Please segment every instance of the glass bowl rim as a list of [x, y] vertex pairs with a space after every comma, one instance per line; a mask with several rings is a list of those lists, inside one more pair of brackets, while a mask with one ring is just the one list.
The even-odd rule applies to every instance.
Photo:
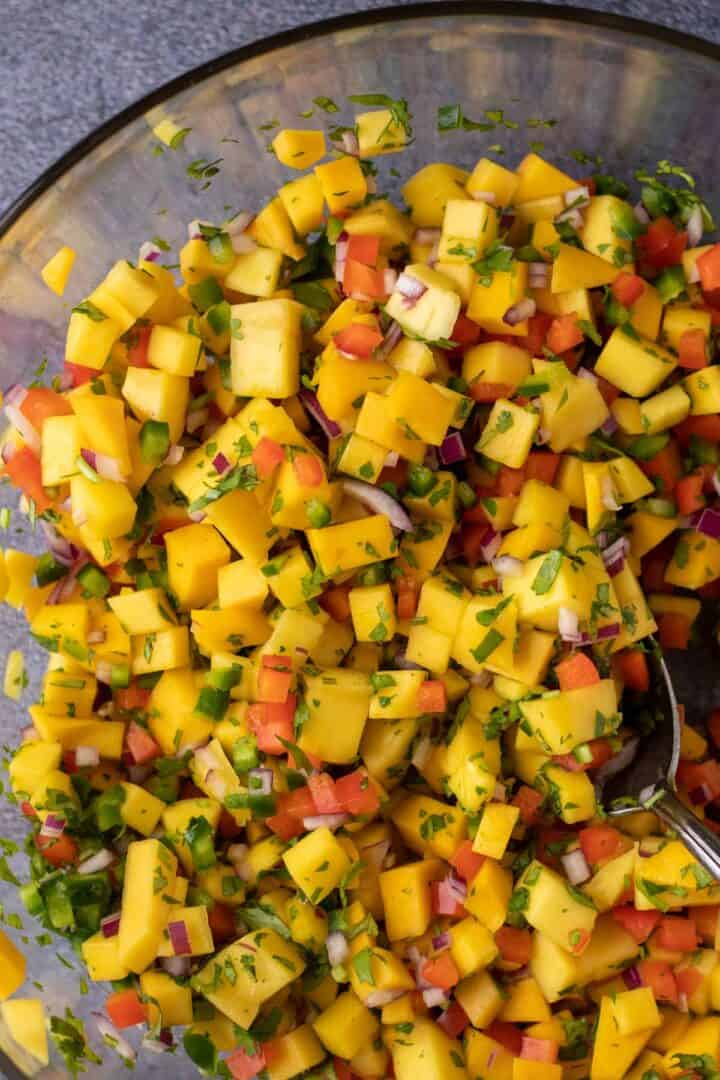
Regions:
[[100, 123], [58, 157], [29, 184], [0, 215], [0, 240], [33, 204], [66, 173], [98, 146], [149, 110], [176, 95], [240, 63], [262, 56], [278, 49], [317, 39], [338, 31], [367, 27], [377, 24], [435, 18], [441, 15], [501, 16], [509, 18], [536, 18], [621, 32], [665, 44], [712, 59], [720, 63], [720, 44], [668, 27], [627, 16], [584, 8], [575, 8], [526, 0], [450, 0], [442, 3], [424, 1], [400, 6], [389, 6], [322, 19], [260, 38], [225, 52], [181, 73], [135, 100]]

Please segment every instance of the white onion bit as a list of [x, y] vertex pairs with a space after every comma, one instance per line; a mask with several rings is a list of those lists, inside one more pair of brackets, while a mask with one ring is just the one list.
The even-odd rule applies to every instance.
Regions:
[[561, 862], [566, 875], [570, 884], [574, 886], [586, 881], [592, 876], [591, 871], [581, 848], [578, 848], [561, 856]]
[[688, 246], [692, 248], [700, 245], [704, 230], [702, 213], [699, 206], [695, 206], [688, 219], [686, 226], [688, 241]]

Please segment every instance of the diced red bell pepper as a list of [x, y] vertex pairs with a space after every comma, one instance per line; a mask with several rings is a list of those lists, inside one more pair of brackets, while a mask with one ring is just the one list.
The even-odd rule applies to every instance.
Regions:
[[344, 812], [344, 807], [335, 790], [335, 781], [328, 773], [318, 773], [310, 776], [308, 783], [318, 814], [335, 814]]
[[291, 662], [288, 654], [279, 654], [264, 654], [261, 659], [261, 667], [279, 671], [291, 671]]
[[460, 312], [457, 318], [449, 339], [456, 343], [459, 348], [466, 348], [476, 344], [480, 341], [482, 331], [479, 325], [467, 317], [464, 312]]
[[656, 616], [658, 628], [658, 639], [663, 649], [673, 649], [686, 650], [688, 646], [691, 628], [691, 622], [686, 614], [678, 612], [663, 612]]
[[374, 350], [383, 342], [383, 335], [376, 329], [370, 326], [356, 323], [348, 326], [336, 333], [333, 338], [336, 348], [342, 352], [358, 358], [366, 359], [370, 357]]
[[299, 484], [305, 487], [316, 487], [322, 484], [325, 478], [325, 473], [322, 462], [315, 454], [309, 453], [300, 453], [295, 455], [293, 462], [294, 471]]
[[334, 784], [335, 795], [340, 805], [342, 810], [354, 816], [376, 814], [380, 807], [380, 799], [377, 788], [364, 768], [360, 768], [337, 779]]
[[315, 803], [312, 792], [308, 786], [304, 786], [280, 795], [278, 802], [278, 813], [288, 815], [300, 820], [306, 817], [317, 815], [319, 811]]
[[218, 823], [218, 834], [224, 841], [235, 841], [242, 835], [243, 827], [238, 825], [235, 819], [229, 811], [223, 808]]
[[521, 1046], [520, 1057], [521, 1059], [547, 1063], [553, 1064], [557, 1061], [559, 1046], [556, 1040], [539, 1038], [523, 1035]]
[[495, 942], [499, 949], [503, 961], [524, 966], [528, 964], [530, 960], [532, 944], [532, 936], [530, 930], [503, 925], [495, 934]]
[[712, 801], [720, 797], [720, 762], [711, 759], [701, 763], [692, 762], [684, 760], [680, 761], [677, 771], [677, 781], [689, 791], [692, 800], [694, 791], [703, 791], [707, 797], [702, 799], [698, 798], [698, 803]]
[[137, 990], [129, 988], [109, 995], [105, 1003], [106, 1011], [111, 1022], [118, 1030], [144, 1023], [147, 1019], [147, 1008], [140, 1000]]
[[688, 914], [695, 925], [696, 932], [699, 938], [706, 944], [714, 945], [718, 922], [718, 917], [720, 913], [720, 905], [703, 905], [688, 909]]
[[461, 533], [461, 540], [465, 561], [471, 566], [475, 566], [480, 560], [482, 556], [482, 548], [485, 544], [488, 533], [488, 526], [485, 524], [464, 524]]
[[57, 839], [48, 841], [40, 838], [37, 833], [34, 837], [34, 844], [48, 863], [57, 868], [77, 863], [78, 849], [76, 842], [68, 833], [64, 832]]
[[601, 377], [596, 375], [596, 385], [606, 405], [611, 406], [615, 400], [620, 396], [620, 389], [607, 380]]
[[644, 911], [636, 909], [632, 904], [624, 904], [612, 909], [611, 913], [613, 918], [631, 935], [638, 944], [644, 943], [650, 936], [657, 926], [662, 916], [660, 912], [655, 910]]
[[152, 331], [152, 325], [141, 325], [133, 328], [128, 336], [127, 353], [127, 366], [145, 368], [150, 367], [148, 356], [148, 352], [149, 342]]
[[232, 908], [225, 904], [215, 901], [214, 905], [208, 908], [208, 920], [214, 943], [217, 946], [236, 939], [237, 931], [234, 912]]
[[347, 259], [355, 260], [368, 267], [376, 267], [380, 250], [380, 237], [367, 235], [352, 235], [348, 237]]
[[675, 487], [683, 472], [682, 464], [676, 443], [671, 440], [661, 451], [648, 461], [641, 462], [641, 467], [647, 476], [654, 480], [659, 493], [664, 496], [670, 496], [674, 491]]
[[63, 751], [62, 758], [62, 765], [63, 771], [67, 772], [69, 775], [73, 775], [79, 772], [79, 768], [77, 764], [75, 750]]
[[485, 856], [473, 851], [472, 841], [468, 839], [462, 843], [450, 859], [450, 864], [464, 881], [469, 884], [474, 878], [481, 867], [485, 860]]
[[496, 478], [497, 490], [497, 495], [504, 496], [519, 495], [526, 478], [526, 474], [524, 468], [517, 469], [506, 466], [501, 466]]
[[543, 355], [542, 350], [546, 342], [547, 334], [553, 320], [552, 316], [542, 312], [538, 312], [527, 319], [528, 331], [526, 335], [519, 336], [514, 339], [518, 345], [526, 349], [532, 357], [539, 357]]
[[641, 961], [636, 965], [643, 985], [651, 988], [657, 1001], [663, 1001], [678, 1004], [678, 992], [675, 977], [668, 963], [661, 961], [647, 959]]
[[490, 1038], [501, 1045], [515, 1057], [519, 1057], [521, 1051], [523, 1034], [522, 1029], [511, 1022], [495, 1020], [485, 1028], [485, 1034]]
[[681, 262], [682, 254], [687, 245], [687, 232], [679, 231], [668, 217], [660, 217], [650, 224], [645, 234], [637, 238], [636, 247], [644, 262], [656, 269], [661, 269], [676, 265]]
[[115, 704], [121, 711], [145, 710], [150, 699], [151, 691], [132, 683], [129, 687], [116, 691], [114, 697]]
[[293, 679], [293, 674], [291, 670], [274, 668], [262, 665], [258, 678], [258, 701], [265, 703], [284, 704], [287, 700]]
[[285, 703], [256, 703], [249, 706], [247, 715], [250, 728], [256, 736], [259, 749], [266, 753], [274, 755], [283, 755], [287, 750], [278, 739], [278, 736], [288, 742], [293, 741], [294, 716], [298, 697], [294, 694], [289, 694]]
[[33, 819], [37, 816], [37, 812], [30, 802], [25, 800], [20, 803], [21, 814], [29, 819]]
[[140, 765], [146, 764], [158, 757], [162, 756], [162, 749], [146, 729], [133, 720], [129, 724], [126, 734], [126, 746], [135, 764]]
[[681, 952], [693, 952], [698, 946], [698, 942], [695, 924], [691, 919], [678, 916], [664, 916], [660, 922], [656, 936], [659, 945], [669, 950]]
[[591, 756], [588, 761], [580, 761], [573, 753], [562, 755], [553, 755], [553, 761], [571, 772], [588, 771], [601, 766], [613, 756], [612, 747], [608, 739], [601, 738], [589, 741], [586, 745], [590, 749]]
[[283, 840], [289, 840], [302, 834], [304, 829], [301, 819], [286, 813], [279, 813], [265, 819], [265, 823], [272, 832]]
[[474, 401], [480, 403], [492, 403], [501, 398], [509, 397], [513, 392], [514, 387], [510, 384], [490, 382], [478, 380], [474, 380], [469, 385], [468, 392]]
[[709, 363], [706, 335], [701, 328], [687, 329], [681, 334], [678, 345], [679, 366], [686, 369], [697, 370], [706, 367]]
[[540, 810], [543, 800], [543, 796], [534, 789], [526, 785], [521, 785], [512, 800], [512, 804], [516, 806], [520, 809], [520, 817], [522, 822], [527, 825], [531, 825], [536, 823], [539, 817]]
[[251, 456], [251, 460], [260, 478], [264, 479], [272, 475], [275, 469], [284, 461], [285, 455], [283, 447], [273, 439], [263, 435], [253, 450]]
[[237, 1049], [226, 1059], [225, 1063], [231, 1073], [233, 1080], [254, 1080], [266, 1067], [268, 1063], [264, 1048], [258, 1045], [252, 1054], [242, 1047]]
[[560, 455], [545, 451], [531, 451], [524, 466], [524, 470], [526, 479], [535, 479], [553, 485], [560, 460]]
[[683, 994], [687, 998], [694, 994], [704, 981], [703, 976], [699, 970], [693, 966], [689, 966], [675, 971], [675, 976], [678, 994]]
[[419, 688], [417, 696], [417, 705], [422, 713], [442, 713], [446, 711], [447, 707], [447, 691], [444, 683], [440, 680], [426, 680]]
[[346, 585], [328, 587], [319, 599], [319, 604], [331, 617], [336, 622], [342, 623], [347, 621], [351, 615], [349, 596], [350, 587]]
[[421, 972], [423, 978], [433, 986], [446, 990], [450, 989], [460, 981], [459, 973], [450, 953], [446, 951], [428, 960], [422, 965]]
[[632, 306], [639, 298], [645, 290], [645, 283], [642, 277], [636, 274], [625, 271], [622, 271], [611, 285], [611, 291], [613, 296], [619, 303], [628, 308]]
[[720, 748], [720, 709], [713, 709], [708, 717], [707, 724], [708, 732], [716, 748]]
[[29, 446], [24, 446], [14, 452], [4, 466], [5, 472], [12, 484], [34, 503], [38, 513], [42, 513], [50, 508], [52, 503], [43, 489], [41, 465], [39, 458]]
[[556, 316], [551, 323], [547, 333], [547, 346], [554, 354], [560, 354], [582, 343], [584, 339], [583, 333], [578, 324], [577, 312], [567, 314]]
[[673, 432], [679, 443], [683, 448], [688, 445], [693, 435], [697, 437], [716, 444], [720, 443], [720, 414], [701, 416], [690, 416], [674, 427]]
[[589, 826], [580, 830], [578, 837], [582, 851], [588, 863], [594, 865], [617, 856], [626, 849], [626, 842], [622, 834], [616, 829], [608, 825]]
[[445, 1011], [438, 1018], [436, 1022], [450, 1038], [458, 1038], [470, 1023], [469, 1019], [463, 1008], [457, 1001], [453, 1001]]
[[705, 480], [704, 472], [700, 469], [695, 471], [681, 478], [677, 483], [675, 489], [675, 499], [679, 513], [689, 515], [705, 506], [706, 500], [703, 494], [703, 488]]
[[396, 580], [396, 612], [399, 619], [411, 619], [415, 617], [417, 611], [418, 597], [418, 590], [419, 586], [417, 580], [413, 577], [404, 575]]
[[72, 387], [77, 387], [86, 383], [99, 376], [100, 373], [95, 369], [64, 361], [64, 373], [71, 381]]
[[561, 691], [566, 691], [590, 686], [600, 682], [600, 676], [597, 668], [593, 662], [585, 653], [577, 652], [557, 664], [555, 669]]
[[28, 389], [25, 397], [20, 406], [20, 411], [35, 429], [38, 433], [42, 432], [44, 421], [50, 417], [72, 414], [72, 408], [68, 401], [65, 397], [51, 389], [42, 387]]
[[720, 288], [720, 244], [715, 244], [706, 252], [699, 256], [696, 262], [696, 266], [700, 277], [701, 286], [704, 292], [711, 293]]
[[340, 1058], [334, 1056], [333, 1061], [333, 1066], [337, 1080], [356, 1080], [356, 1074], [352, 1072], [347, 1063]]
[[387, 295], [384, 271], [371, 268], [356, 260], [347, 259], [343, 278], [343, 289], [346, 294], [360, 294], [371, 299], [382, 299]]
[[431, 882], [431, 908], [434, 915], [439, 916], [460, 919], [467, 915], [463, 904], [457, 899], [457, 894], [451, 886], [447, 878]]
[[642, 650], [635, 648], [628, 648], [615, 655], [615, 665], [618, 673], [625, 687], [636, 692], [645, 692], [649, 690], [650, 680], [649, 671], [645, 654]]

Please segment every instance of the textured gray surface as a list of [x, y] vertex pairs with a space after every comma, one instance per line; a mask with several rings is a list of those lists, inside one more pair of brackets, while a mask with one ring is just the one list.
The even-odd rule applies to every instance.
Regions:
[[[334, 15], [386, 6], [383, 0], [273, 0], [152, 0], [124, 0], [6, 0], [1, 4], [3, 28], [0, 47], [0, 207], [6, 206], [55, 158], [102, 120], [166, 80], [216, 55], [269, 34]], [[720, 13], [717, 0], [598, 0], [588, 4], [563, 4], [634, 16], [720, 42]]]

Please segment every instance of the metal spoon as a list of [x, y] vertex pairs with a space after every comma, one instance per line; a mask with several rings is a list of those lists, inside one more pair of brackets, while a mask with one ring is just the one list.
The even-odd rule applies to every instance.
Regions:
[[602, 782], [599, 769], [598, 778], [600, 782], [598, 796], [608, 815], [619, 817], [646, 807], [656, 813], [665, 824], [674, 829], [687, 847], [714, 879], [720, 880], [720, 837], [714, 833], [680, 801], [675, 792], [675, 777], [679, 759], [681, 728], [677, 703], [670, 675], [659, 648], [651, 638], [652, 647], [646, 655], [650, 672], [650, 693], [640, 707], [631, 705], [623, 710], [624, 721], [630, 726], [637, 725], [641, 730], [648, 713], [654, 714], [655, 724], [649, 735], [639, 735], [635, 754], [626, 766]]

